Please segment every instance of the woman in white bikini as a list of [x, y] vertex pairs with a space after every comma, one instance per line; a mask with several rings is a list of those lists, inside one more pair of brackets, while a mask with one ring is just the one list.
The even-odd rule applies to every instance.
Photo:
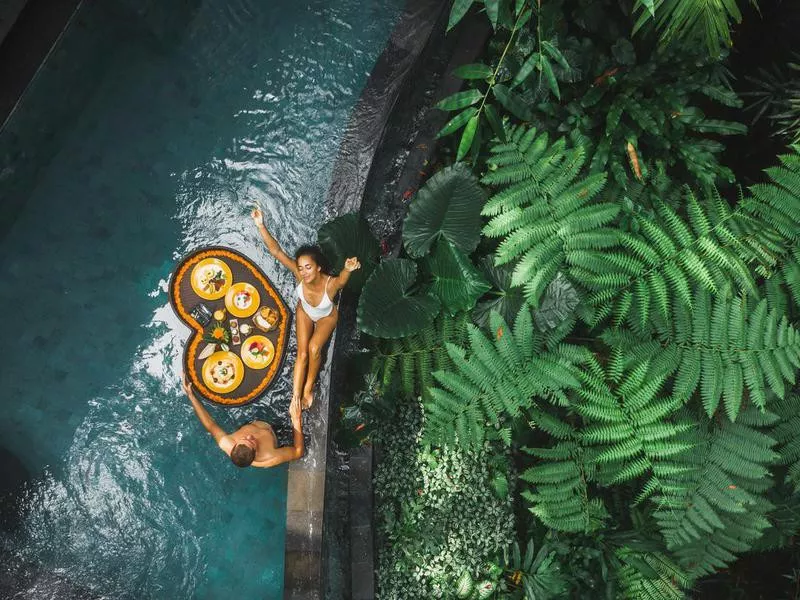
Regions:
[[329, 275], [325, 268], [325, 259], [317, 246], [304, 245], [297, 249], [294, 260], [286, 254], [265, 226], [261, 210], [257, 208], [252, 211], [252, 217], [271, 255], [287, 268], [294, 273], [299, 282], [296, 289], [297, 301], [295, 325], [297, 341], [297, 358], [294, 369], [293, 384], [293, 400], [302, 397], [303, 408], [309, 408], [313, 402], [313, 389], [320, 368], [321, 350], [330, 338], [338, 320], [338, 311], [333, 299], [349, 280], [351, 273], [362, 266], [356, 257], [346, 259], [343, 270], [336, 276]]

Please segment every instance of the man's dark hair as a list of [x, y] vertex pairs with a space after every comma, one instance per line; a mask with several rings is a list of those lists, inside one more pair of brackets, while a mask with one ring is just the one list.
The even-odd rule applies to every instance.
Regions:
[[248, 466], [255, 460], [255, 450], [252, 448], [244, 444], [236, 444], [231, 451], [230, 457], [233, 463], [238, 467], [243, 468]]
[[321, 272], [324, 274], [329, 275], [330, 271], [328, 263], [324, 255], [318, 245], [305, 244], [300, 246], [295, 253], [295, 261], [299, 260], [300, 257], [304, 256], [308, 256], [321, 267]]

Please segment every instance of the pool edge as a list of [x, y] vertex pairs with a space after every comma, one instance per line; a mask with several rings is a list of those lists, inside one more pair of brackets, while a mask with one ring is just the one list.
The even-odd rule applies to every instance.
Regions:
[[[353, 110], [336, 159], [326, 202], [330, 218], [359, 210], [373, 160], [382, 140], [384, 130], [405, 82], [426, 44], [442, 11], [448, 6], [448, 0], [408, 0], [379, 57]], [[321, 393], [308, 414], [311, 418], [304, 419], [304, 434], [310, 441], [304, 458], [289, 465], [287, 483], [286, 538], [284, 561], [284, 600], [322, 600], [325, 580], [323, 549], [323, 522], [330, 413], [330, 379], [337, 334], [333, 334], [320, 380]]]

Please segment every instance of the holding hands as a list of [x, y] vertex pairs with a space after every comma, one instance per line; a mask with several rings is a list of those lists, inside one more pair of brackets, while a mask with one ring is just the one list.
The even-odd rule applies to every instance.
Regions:
[[301, 424], [301, 418], [302, 410], [301, 405], [300, 396], [295, 394], [292, 398], [289, 409], [289, 412], [291, 419], [292, 424], [295, 429], [300, 429], [302, 425]]
[[349, 272], [352, 272], [362, 267], [357, 257], [350, 257], [352, 258], [347, 258], [344, 264], [344, 269]]

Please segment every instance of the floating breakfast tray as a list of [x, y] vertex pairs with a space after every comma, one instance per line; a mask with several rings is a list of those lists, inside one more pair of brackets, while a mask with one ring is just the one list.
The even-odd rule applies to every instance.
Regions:
[[[237, 251], [223, 247], [205, 247], [185, 256], [178, 264], [172, 276], [169, 286], [170, 303], [179, 317], [193, 332], [185, 347], [183, 359], [184, 371], [199, 394], [211, 401], [228, 406], [239, 406], [252, 401], [265, 392], [274, 381], [286, 356], [291, 320], [291, 312], [266, 275], [249, 259]], [[230, 319], [238, 321], [239, 330], [245, 322], [252, 330], [247, 334], [239, 334], [239, 344], [232, 338], [227, 343], [227, 350], [219, 343], [208, 341], [213, 330], [220, 323], [230, 338], [231, 330]], [[254, 319], [266, 307], [276, 312], [278, 317], [272, 329], [263, 331], [264, 321]], [[265, 354], [248, 354], [254, 342], [244, 345], [247, 338], [253, 338]], [[210, 343], [216, 343], [213, 355], [200, 357]], [[219, 310], [226, 310], [224, 319], [218, 322], [212, 315]], [[214, 379], [219, 372], [221, 380]], [[213, 371], [218, 364], [219, 371]]]

